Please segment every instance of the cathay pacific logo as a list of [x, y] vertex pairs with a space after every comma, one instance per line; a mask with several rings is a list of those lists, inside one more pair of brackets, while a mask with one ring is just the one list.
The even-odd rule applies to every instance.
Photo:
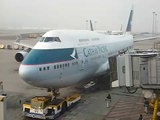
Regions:
[[78, 59], [78, 57], [76, 49], [74, 47], [72, 54], [70, 56], [75, 59]]

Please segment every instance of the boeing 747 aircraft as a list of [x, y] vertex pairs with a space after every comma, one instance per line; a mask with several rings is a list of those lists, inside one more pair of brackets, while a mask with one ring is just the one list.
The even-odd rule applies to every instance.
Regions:
[[[24, 59], [21, 64], [19, 70], [20, 77], [25, 81], [30, 84], [36, 86], [46, 88], [53, 90], [77, 84], [90, 79], [94, 77], [100, 76], [106, 74], [107, 70], [110, 68], [108, 59], [113, 56], [117, 55], [121, 51], [125, 51], [130, 48], [133, 44], [133, 36], [127, 33], [122, 35], [104, 35], [93, 31], [81, 30], [53, 30], [45, 33], [36, 45], [32, 48], [28, 54]], [[22, 53], [22, 56], [19, 56], [21, 61], [24, 56]], [[130, 17], [133, 15], [131, 11]], [[18, 43], [16, 44], [23, 45]], [[131, 23], [131, 18], [130, 21]]]
[[50, 31], [43, 35], [42, 39], [37, 43], [22, 62], [19, 69], [19, 73], [23, 80], [32, 85], [49, 88], [59, 88], [69, 86], [75, 84], [91, 77], [92, 77], [104, 74], [109, 68], [108, 58], [117, 55], [119, 51], [126, 50], [131, 47], [133, 43], [133, 39], [132, 35], [110, 35], [108, 36], [96, 33], [97, 32], [78, 30], [54, 30]]

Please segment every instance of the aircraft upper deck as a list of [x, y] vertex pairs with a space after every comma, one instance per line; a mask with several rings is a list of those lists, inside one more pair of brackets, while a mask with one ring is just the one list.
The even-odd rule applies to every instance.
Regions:
[[120, 36], [114, 35], [106, 35], [98, 33], [93, 31], [85, 30], [53, 30], [48, 32], [43, 35], [41, 40], [37, 43], [33, 49], [49, 49], [66, 48], [71, 48], [91, 45], [104, 44], [111, 41], [113, 42], [113, 40], [115, 41], [120, 40], [116, 38], [120, 38], [124, 39], [125, 35], [118, 35]]

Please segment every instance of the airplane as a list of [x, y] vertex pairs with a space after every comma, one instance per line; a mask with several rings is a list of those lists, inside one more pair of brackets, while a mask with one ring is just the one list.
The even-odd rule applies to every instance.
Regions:
[[[95, 77], [104, 75], [110, 69], [109, 62], [109, 58], [119, 54], [120, 51], [125, 51], [131, 48], [133, 44], [133, 37], [128, 31], [122, 35], [106, 35], [98, 33], [94, 31], [84, 30], [52, 30], [45, 33], [39, 41], [38, 41], [34, 47], [29, 48], [29, 52], [25, 52], [25, 56], [22, 55], [20, 58], [23, 57], [24, 59], [21, 64], [19, 68], [19, 74], [22, 79], [29, 84], [39, 87], [46, 88], [52, 91], [52, 92], [56, 92], [57, 89], [77, 84]], [[19, 43], [17, 39], [16, 44], [26, 46], [21, 43]], [[133, 20], [129, 18], [130, 22]], [[132, 11], [130, 17], [132, 17]]]

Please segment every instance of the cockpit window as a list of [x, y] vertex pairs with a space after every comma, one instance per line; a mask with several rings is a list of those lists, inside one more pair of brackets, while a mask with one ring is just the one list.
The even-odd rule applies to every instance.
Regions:
[[41, 37], [43, 38], [39, 41], [42, 42], [60, 42], [62, 41], [58, 38], [60, 37]]

